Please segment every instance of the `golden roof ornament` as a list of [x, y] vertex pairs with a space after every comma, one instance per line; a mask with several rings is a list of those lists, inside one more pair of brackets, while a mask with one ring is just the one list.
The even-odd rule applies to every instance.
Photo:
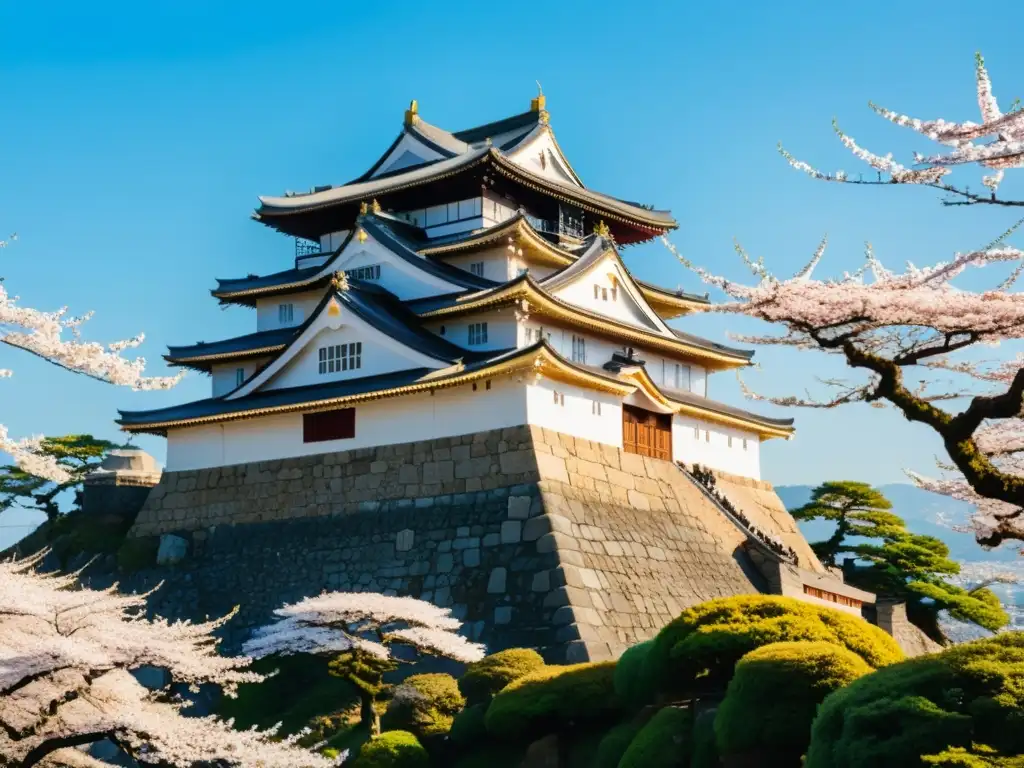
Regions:
[[404, 123], [406, 127], [410, 127], [414, 125], [419, 121], [418, 110], [418, 104], [416, 99], [412, 99], [410, 103], [409, 107], [405, 112]]
[[350, 287], [347, 276], [345, 271], [339, 270], [333, 273], [331, 284], [334, 291], [348, 291]]
[[531, 100], [531, 112], [538, 113], [538, 122], [543, 125], [547, 125], [549, 121], [549, 114], [546, 109], [546, 98], [542, 90], [540, 82], [536, 80], [538, 88], [538, 95]]
[[357, 238], [360, 243], [365, 243], [368, 238], [368, 236], [364, 229], [360, 228], [357, 233]]
[[610, 230], [608, 226], [604, 220], [600, 220], [594, 225], [593, 233], [598, 236], [607, 238], [610, 237]]
[[367, 215], [369, 207], [365, 201], [360, 202], [359, 215], [363, 216]]
[[370, 210], [375, 214], [381, 214], [382, 209], [379, 203], [375, 197], [370, 204]]

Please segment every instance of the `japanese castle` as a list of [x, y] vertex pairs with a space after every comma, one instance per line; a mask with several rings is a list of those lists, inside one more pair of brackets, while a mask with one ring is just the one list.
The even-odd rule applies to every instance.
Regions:
[[678, 227], [671, 214], [587, 188], [567, 159], [552, 132], [543, 94], [535, 97], [528, 112], [453, 133], [424, 121], [413, 100], [398, 136], [365, 173], [345, 185], [317, 187], [306, 193], [261, 198], [255, 220], [296, 239], [294, 266], [273, 274], [219, 280], [212, 294], [220, 302], [255, 309], [255, 331], [244, 336], [169, 348], [167, 362], [211, 374], [211, 397], [170, 408], [120, 413], [123, 430], [167, 436], [167, 470], [194, 470], [453, 436], [529, 424], [651, 457], [705, 466], [758, 479], [761, 441], [792, 435], [792, 421], [766, 418], [716, 401], [708, 389], [711, 375], [749, 365], [753, 353], [710, 341], [667, 325], [708, 304], [708, 298], [650, 284], [633, 277], [620, 256], [626, 246], [648, 241]]

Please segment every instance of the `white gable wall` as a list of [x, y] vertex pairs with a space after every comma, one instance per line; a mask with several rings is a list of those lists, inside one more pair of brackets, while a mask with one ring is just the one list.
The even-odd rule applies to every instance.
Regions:
[[211, 397], [218, 397], [231, 391], [237, 387], [237, 369], [243, 369], [243, 381], [247, 380], [259, 367], [266, 363], [269, 357], [258, 357], [234, 363], [213, 366], [211, 372], [212, 388]]
[[336, 270], [350, 271], [362, 267], [381, 265], [380, 278], [372, 281], [396, 295], [400, 300], [408, 300], [460, 291], [465, 289], [460, 286], [424, 272], [416, 264], [411, 264], [397, 256], [371, 237], [361, 244], [355, 238], [334, 264]]
[[302, 413], [275, 415], [224, 423], [169, 430], [166, 470], [173, 471], [200, 469], [430, 439], [527, 424], [526, 392], [522, 385], [507, 377], [492, 379], [489, 391], [482, 380], [474, 392], [470, 385], [428, 393], [386, 399], [355, 405], [355, 437], [350, 439], [309, 443], [303, 443]]
[[506, 156], [511, 160], [528, 171], [564, 184], [579, 186], [573, 177], [555, 143], [549, 130], [542, 130], [530, 141], [522, 144]]
[[423, 144], [407, 132], [396, 146], [388, 155], [378, 169], [369, 178], [375, 178], [387, 172], [435, 160], [445, 157], [433, 149]]
[[320, 239], [323, 256], [321, 261], [316, 262], [303, 260], [300, 266], [313, 266], [314, 264], [321, 264], [326, 260], [327, 256], [339, 248], [349, 234], [351, 230], [343, 230], [323, 235]]
[[[664, 324], [652, 310], [637, 303], [630, 295], [624, 284], [628, 279], [613, 256], [609, 255], [599, 261], [575, 280], [552, 291], [552, 295], [564, 301], [614, 319], [648, 330], [664, 331]], [[595, 299], [595, 286], [598, 294]], [[618, 287], [613, 293], [616, 282]]]
[[[321, 289], [277, 296], [257, 300], [257, 331], [271, 330], [286, 327], [294, 327], [300, 325], [306, 320], [322, 299], [325, 291]], [[280, 313], [279, 306], [292, 304], [292, 322], [280, 322]]]

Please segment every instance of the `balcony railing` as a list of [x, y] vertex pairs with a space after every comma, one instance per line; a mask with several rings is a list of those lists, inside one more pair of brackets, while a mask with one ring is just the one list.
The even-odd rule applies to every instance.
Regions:
[[295, 238], [295, 258], [298, 259], [302, 257], [314, 255], [321, 253], [321, 246], [319, 242], [312, 241], [301, 238]]
[[525, 216], [533, 228], [539, 232], [582, 239], [585, 237], [585, 233], [582, 219], [568, 217], [564, 217], [559, 221], [540, 219], [530, 215]]

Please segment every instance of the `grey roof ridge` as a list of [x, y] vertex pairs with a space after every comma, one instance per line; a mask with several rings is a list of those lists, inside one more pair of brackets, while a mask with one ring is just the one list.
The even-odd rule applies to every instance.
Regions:
[[[218, 347], [236, 342], [257, 342], [282, 339], [282, 343], [295, 332], [298, 326], [271, 329], [209, 342], [201, 341], [188, 345], [167, 345], [168, 354], [162, 356], [167, 360], [189, 359], [189, 351], [206, 354], [194, 354], [193, 357], [203, 357], [210, 354], [210, 350]], [[241, 353], [251, 349], [257, 349], [272, 345], [255, 343], [250, 346], [243, 346], [238, 349], [212, 354], [228, 354], [234, 352]]]

